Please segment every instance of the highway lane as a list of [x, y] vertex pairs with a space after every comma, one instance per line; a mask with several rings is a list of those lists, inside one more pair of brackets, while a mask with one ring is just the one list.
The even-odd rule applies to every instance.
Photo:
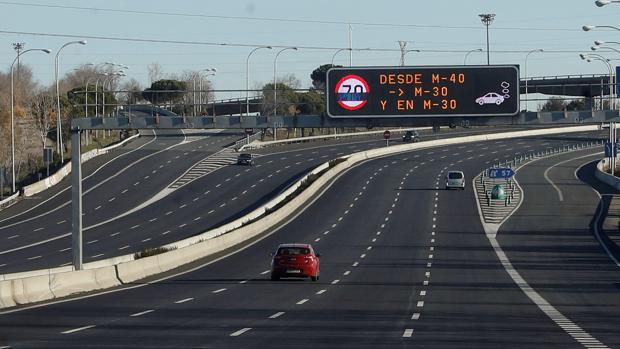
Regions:
[[[161, 245], [194, 235], [232, 220], [265, 202], [283, 189], [294, 180], [319, 164], [338, 156], [383, 145], [382, 141], [375, 138], [371, 140], [349, 142], [337, 141], [333, 144], [326, 144], [287, 151], [283, 147], [274, 148], [275, 153], [262, 150], [264, 156], [258, 158], [255, 166], [248, 168], [233, 166], [226, 167], [201, 178], [178, 190], [158, 203], [133, 214], [92, 229], [87, 228], [84, 235], [85, 261], [91, 261], [130, 253]], [[32, 246], [15, 241], [7, 245], [0, 253], [0, 270], [5, 273], [66, 265], [71, 261], [69, 228], [58, 232], [55, 237], [63, 237], [46, 243]], [[442, 137], [449, 137], [453, 133], [447, 133]], [[480, 129], [471, 131], [479, 134]], [[462, 149], [467, 147], [463, 145], [456, 149]], [[463, 155], [469, 154], [463, 150]]]
[[[0, 316], [0, 345], [9, 345], [13, 348], [56, 347], [138, 346], [147, 348], [289, 346], [293, 343], [323, 347], [354, 345], [364, 347], [387, 347], [415, 345], [418, 341], [432, 347], [464, 347], [459, 343], [516, 347], [531, 346], [544, 347], [551, 343], [570, 348], [576, 343], [552, 324], [507, 278], [492, 259], [480, 227], [475, 229], [474, 201], [470, 188], [464, 192], [436, 190], [436, 182], [446, 167], [457, 166], [472, 174], [499, 159], [565, 142], [561, 137], [556, 141], [548, 139], [501, 141], [491, 150], [488, 142], [474, 146], [485, 149], [469, 160], [453, 147], [407, 153], [368, 162], [350, 171], [303, 213], [284, 228], [240, 252], [210, 265], [153, 285]], [[323, 255], [321, 279], [318, 283], [290, 281], [267, 282], [268, 252], [284, 241], [311, 241]], [[434, 196], [438, 204], [437, 215], [433, 205]]]
[[[620, 282], [620, 267], [608, 255], [595, 236], [592, 228], [598, 215], [597, 207], [601, 196], [587, 184], [598, 182], [593, 177], [595, 168], [592, 164], [580, 170], [581, 166], [601, 157], [600, 148], [593, 155], [591, 150], [544, 159], [528, 165], [518, 172], [517, 178], [525, 192], [525, 199], [517, 214], [507, 221], [498, 234], [499, 240], [511, 261], [528, 283], [563, 314], [573, 321], [580, 329], [567, 325], [566, 331], [578, 337], [586, 337], [583, 331], [610, 347], [620, 347], [620, 337], [617, 330], [620, 326], [620, 298], [617, 293]], [[601, 184], [597, 183], [597, 188], [602, 188]]]
[[[149, 152], [128, 163], [124, 158], [120, 165], [122, 170], [118, 170], [119, 164], [109, 163], [114, 173], [102, 171], [85, 182], [92, 185], [86, 187], [84, 217], [86, 225], [106, 219], [126, 211], [147, 199], [166, 186], [196, 162], [230, 144], [237, 134], [225, 134], [191, 136], [196, 140], [184, 145], [179, 142], [187, 137], [183, 137], [173, 141], [174, 148], [168, 150], [158, 149]], [[70, 230], [70, 205], [67, 197], [71, 192], [67, 190], [45, 204], [26, 214], [3, 222], [0, 226], [0, 232], [7, 240], [3, 247], [3, 251], [63, 234]], [[49, 205], [55, 205], [59, 210], [49, 210]], [[153, 161], [153, 154], [164, 164]], [[107, 181], [101, 177], [108, 175]], [[145, 183], [139, 183], [141, 179]]]

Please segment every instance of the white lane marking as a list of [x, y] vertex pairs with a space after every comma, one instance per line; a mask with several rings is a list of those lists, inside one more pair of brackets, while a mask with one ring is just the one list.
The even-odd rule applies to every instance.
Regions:
[[249, 331], [253, 328], [243, 328], [230, 334], [229, 336], [234, 337], [236, 337], [241, 335], [248, 331]]
[[211, 213], [215, 212], [215, 210], [211, 210], [207, 213], [209, 214], [213, 214]]
[[217, 290], [212, 291], [213, 294], [215, 294], [223, 292], [227, 290], [226, 288], [222, 288]]
[[139, 225], [135, 225], [133, 226], [129, 229], [133, 229], [132, 230], [137, 228], [141, 226]]
[[138, 181], [136, 182], [132, 185], [137, 186], [141, 183]]
[[413, 329], [405, 329], [403, 334], [402, 337], [407, 338], [408, 338], [412, 337], [413, 333]]
[[327, 291], [324, 289], [321, 290], [317, 291], [316, 294], [319, 295], [324, 293], [325, 292]]
[[58, 251], [60, 252], [65, 252], [71, 250], [71, 247], [67, 247], [69, 248], [65, 248]]
[[435, 258], [434, 257], [434, 255], [433, 254], [429, 254], [428, 258], [431, 259]]
[[149, 220], [149, 222], [153, 222], [157, 220], [159, 218], [153, 218]]
[[429, 281], [428, 280], [424, 280], [423, 283], [424, 286], [428, 286], [429, 285]]
[[267, 318], [271, 319], [275, 319], [285, 314], [285, 312], [278, 312], [274, 314], [273, 314]]
[[340, 280], [338, 279], [336, 279], [332, 281], [331, 284], [335, 284], [339, 283]]
[[359, 262], [355, 262], [351, 265], [354, 267], [357, 267], [359, 264]]
[[248, 282], [250, 280], [243, 280], [238, 283], [240, 284], [244, 284]]
[[113, 202], [116, 198], [117, 197], [113, 197], [109, 199], [108, 202]]
[[151, 238], [146, 238], [142, 240], [140, 241], [142, 242], [147, 242], [151, 240]]
[[423, 307], [424, 307], [424, 301], [418, 301], [416, 306], [420, 308]]
[[101, 205], [98, 206], [94, 208], [96, 209], [94, 209], [95, 211], [100, 209], [101, 207]]
[[193, 202], [195, 202], [199, 200], [201, 198], [197, 197], [193, 199]]
[[427, 268], [430, 268], [432, 265], [432, 263], [430, 262], [427, 263]]
[[182, 224], [177, 227], [182, 228], [184, 227], [188, 224], [185, 223]]
[[219, 207], [221, 208], [226, 206], [226, 203], [222, 203]]
[[40, 255], [38, 256], [37, 256], [26, 258], [29, 260], [33, 260], [38, 259], [43, 257]]
[[330, 231], [328, 230], [323, 233], [325, 235], [329, 234]]
[[271, 272], [269, 271], [271, 270], [266, 270], [260, 273], [261, 275], [265, 275]]
[[182, 209], [186, 207], [187, 205], [188, 204], [184, 204], [180, 206], [179, 205], [179, 209]]
[[303, 299], [301, 300], [296, 303], [297, 305], [301, 305], [309, 301], [309, 299]]
[[372, 246], [368, 246], [367, 249], [367, 250], [371, 250], [372, 248]]
[[320, 236], [319, 238], [317, 238], [313, 241], [318, 242], [321, 240]]
[[373, 243], [377, 241], [376, 237], [375, 239], [374, 237], [371, 241], [372, 243], [373, 241]]
[[414, 313], [411, 318], [413, 320], [417, 320], [419, 319], [421, 314], [419, 313]]
[[65, 221], [67, 220], [63, 220], [58, 222], [55, 224], [59, 225], [67, 222]]
[[126, 249], [130, 247], [129, 245], [124, 245], [126, 246], [120, 247], [119, 246], [118, 250], [122, 250]]
[[426, 278], [430, 277], [431, 274], [430, 271], [426, 271], [428, 272], [425, 272], [425, 277], [428, 277]]
[[430, 247], [429, 248], [430, 251], [434, 251], [436, 249], [432, 246]]
[[14, 236], [10, 236], [6, 239], [13, 239], [18, 237], [21, 235], [12, 235]]
[[422, 296], [426, 296], [427, 292], [428, 291], [422, 290], [419, 295]]
[[193, 219], [193, 221], [197, 221], [201, 219], [203, 217], [197, 217]]
[[342, 274], [345, 276], [348, 276], [351, 272], [350, 271], [346, 271]]
[[190, 297], [191, 298], [187, 298], [173, 302], [176, 304], [180, 304], [188, 302], [194, 300], [194, 298]]
[[86, 326], [69, 330], [60, 333], [63, 334], [69, 334], [84, 330], [96, 327], [96, 325], [88, 325], [90, 326]]
[[169, 211], [165, 213], [165, 215], [169, 215], [173, 213], [173, 211]]
[[366, 254], [362, 254], [361, 253], [360, 258], [362, 258], [362, 259], [366, 257]]
[[116, 236], [120, 234], [120, 232], [116, 232], [111, 234], [108, 236], [112, 237]]
[[105, 255], [102, 253], [100, 254], [98, 254], [91, 257], [92, 258], [97, 258]]
[[170, 233], [172, 231], [168, 230], [164, 232], [160, 235], [166, 235]]
[[124, 189], [121, 193], [122, 194], [124, 194], [128, 192], [128, 189]]

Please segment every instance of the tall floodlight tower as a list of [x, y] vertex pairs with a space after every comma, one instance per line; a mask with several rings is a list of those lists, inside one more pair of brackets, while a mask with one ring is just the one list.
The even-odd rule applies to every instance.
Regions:
[[496, 15], [494, 14], [479, 14], [479, 16], [482, 22], [486, 27], [486, 35], [487, 55], [487, 65], [490, 65], [489, 43], [489, 27], [493, 21]]

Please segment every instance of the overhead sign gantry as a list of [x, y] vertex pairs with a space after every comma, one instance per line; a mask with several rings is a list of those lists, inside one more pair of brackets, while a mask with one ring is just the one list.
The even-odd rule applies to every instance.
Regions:
[[492, 66], [437, 66], [391, 67], [367, 67], [333, 68], [327, 72], [327, 114], [333, 118], [424, 117], [515, 116], [519, 111], [519, 70], [517, 65], [494, 65]]

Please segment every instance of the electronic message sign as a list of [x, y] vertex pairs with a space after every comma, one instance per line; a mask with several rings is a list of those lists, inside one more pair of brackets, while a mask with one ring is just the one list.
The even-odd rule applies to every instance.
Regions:
[[327, 73], [327, 113], [332, 118], [360, 117], [426, 117], [477, 116], [511, 116], [519, 113], [519, 71], [516, 65], [493, 65], [491, 66], [418, 66], [396, 67], [366, 67], [332, 68]]

